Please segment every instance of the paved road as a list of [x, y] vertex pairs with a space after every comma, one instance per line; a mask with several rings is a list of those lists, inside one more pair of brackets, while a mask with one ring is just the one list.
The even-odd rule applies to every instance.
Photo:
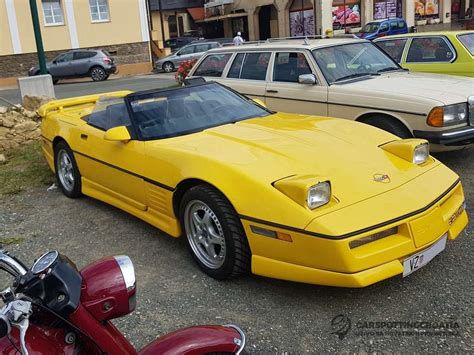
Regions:
[[[162, 87], [175, 84], [173, 74], [164, 74], [145, 75], [112, 79], [102, 82], [94, 82], [87, 79], [83, 79], [79, 82], [75, 81], [61, 81], [56, 85], [54, 86], [57, 98], [65, 98], [110, 91], [125, 90], [132, 90], [132, 91], [152, 89], [158, 87]], [[21, 100], [19, 91], [16, 87], [4, 90], [0, 90], [0, 96], [14, 103], [20, 103]], [[1, 101], [0, 105], [4, 105]]]
[[[67, 255], [81, 267], [105, 255], [127, 253], [135, 263], [138, 283], [138, 309], [131, 315], [115, 322], [138, 347], [176, 328], [205, 323], [236, 323], [243, 327], [249, 338], [248, 350], [252, 353], [286, 352], [295, 353], [329, 352], [362, 353], [458, 353], [474, 351], [473, 328], [474, 315], [473, 292], [473, 224], [454, 242], [449, 242], [445, 251], [425, 267], [406, 278], [397, 277], [363, 289], [347, 289], [307, 285], [250, 276], [227, 282], [218, 282], [202, 274], [194, 264], [182, 242], [165, 235], [149, 225], [119, 210], [91, 198], [69, 199], [57, 191], [47, 192], [45, 186], [12, 196], [0, 197], [0, 237], [22, 238], [20, 245], [11, 245], [7, 247], [30, 264], [35, 258], [48, 249], [56, 248]], [[474, 206], [474, 149], [437, 156], [462, 176], [468, 206]], [[352, 328], [342, 340], [332, 333], [331, 320], [340, 313], [352, 320]], [[372, 329], [369, 322], [406, 322], [418, 328], [396, 329], [392, 328]], [[443, 323], [447, 328], [435, 333], [424, 323], [415, 322]], [[0, 290], [8, 284], [0, 277]], [[472, 208], [469, 212], [470, 221], [474, 220]]]

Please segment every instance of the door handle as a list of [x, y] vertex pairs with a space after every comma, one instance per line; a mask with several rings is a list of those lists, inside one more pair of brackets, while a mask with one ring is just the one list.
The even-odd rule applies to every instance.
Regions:
[[87, 140], [88, 139], [88, 135], [84, 134], [80, 134], [82, 135], [80, 136], [82, 140]]
[[265, 91], [268, 93], [278, 93], [278, 90], [268, 89]]

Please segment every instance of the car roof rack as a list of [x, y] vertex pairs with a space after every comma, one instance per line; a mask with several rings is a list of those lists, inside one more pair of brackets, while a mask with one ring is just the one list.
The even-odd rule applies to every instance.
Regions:
[[[309, 40], [314, 39], [322, 39], [339, 38], [356, 39], [360, 38], [353, 34], [336, 34], [332, 36], [322, 35], [312, 35], [302, 36], [284, 37], [268, 38], [267, 40], [249, 41], [244, 42], [240, 45], [254, 45], [265, 44], [282, 41], [295, 40], [303, 40], [303, 44], [310, 45]], [[222, 46], [233, 46], [233, 43], [227, 43]]]

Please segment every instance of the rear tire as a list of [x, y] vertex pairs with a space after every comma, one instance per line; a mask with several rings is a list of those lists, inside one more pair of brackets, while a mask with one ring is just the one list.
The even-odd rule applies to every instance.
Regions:
[[167, 73], [169, 73], [173, 72], [175, 68], [173, 63], [168, 61], [169, 62], [165, 62], [162, 66], [163, 71]]
[[71, 198], [76, 198], [82, 196], [81, 176], [72, 151], [65, 141], [60, 141], [54, 148], [54, 159], [56, 180], [63, 194]]
[[239, 218], [233, 207], [221, 192], [208, 185], [202, 184], [190, 188], [184, 195], [180, 204], [180, 218], [189, 251], [201, 270], [210, 276], [218, 280], [228, 279], [251, 272], [251, 254], [247, 239]]
[[107, 79], [108, 77], [107, 73], [104, 68], [103, 68], [99, 66], [96, 66], [90, 69], [90, 75], [92, 80], [95, 81], [103, 81]]
[[395, 135], [403, 139], [411, 138], [413, 137], [410, 131], [400, 122], [390, 117], [382, 116], [374, 116], [363, 122], [376, 127], [386, 131]]

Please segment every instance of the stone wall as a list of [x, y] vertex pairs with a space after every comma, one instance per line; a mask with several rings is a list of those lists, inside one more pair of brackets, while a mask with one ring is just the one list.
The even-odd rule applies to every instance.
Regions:
[[40, 117], [33, 111], [28, 111], [21, 108], [17, 108], [8, 110], [4, 107], [0, 107], [0, 153], [7, 150], [32, 141], [38, 139], [40, 136]]
[[[119, 44], [99, 47], [108, 51], [114, 59], [117, 65], [126, 64], [143, 63], [150, 62], [149, 53], [149, 42], [136, 42], [138, 43]], [[27, 76], [28, 74], [28, 70], [33, 66], [38, 64], [38, 60], [37, 53], [29, 53], [25, 54], [21, 54], [5, 56], [0, 56], [0, 78]], [[59, 54], [65, 52], [66, 50], [60, 51], [50, 51], [45, 53], [48, 61], [51, 60]], [[99, 49], [96, 47], [92, 47], [90, 48], [81, 48], [84, 49]]]

